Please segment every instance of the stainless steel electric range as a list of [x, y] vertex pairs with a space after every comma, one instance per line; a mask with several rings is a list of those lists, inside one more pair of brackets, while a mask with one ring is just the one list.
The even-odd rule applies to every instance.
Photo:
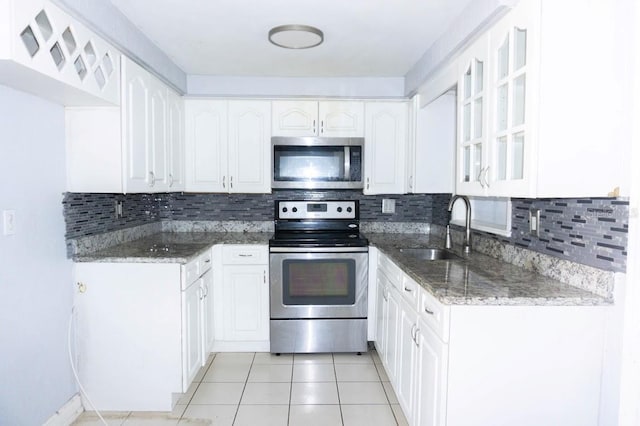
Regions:
[[275, 233], [270, 242], [270, 336], [272, 353], [366, 352], [367, 348], [368, 241], [359, 232], [359, 201], [275, 201]]

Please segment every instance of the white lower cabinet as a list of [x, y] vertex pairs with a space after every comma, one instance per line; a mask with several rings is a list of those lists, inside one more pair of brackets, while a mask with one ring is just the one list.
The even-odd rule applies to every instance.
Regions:
[[393, 263], [382, 252], [378, 252], [378, 275], [377, 304], [379, 315], [376, 319], [376, 347], [409, 424], [423, 426], [534, 425], [598, 425], [606, 306], [531, 306], [443, 305], [423, 288], [417, 287], [418, 303], [412, 303], [411, 291], [405, 292], [406, 283], [413, 281], [406, 275], [395, 283], [387, 277], [394, 270]]
[[268, 247], [260, 245], [225, 245], [220, 248], [214, 248], [222, 252], [222, 278], [216, 287], [214, 300], [216, 305], [214, 309], [217, 316], [217, 331], [214, 346], [214, 351], [269, 351], [269, 288], [268, 265]]

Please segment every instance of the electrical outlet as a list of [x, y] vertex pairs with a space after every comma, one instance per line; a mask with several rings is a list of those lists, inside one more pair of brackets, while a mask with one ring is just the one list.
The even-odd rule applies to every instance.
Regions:
[[123, 217], [123, 201], [119, 200], [114, 201], [115, 217], [117, 219], [119, 219]]
[[529, 231], [531, 235], [538, 237], [540, 236], [540, 209], [534, 208], [529, 209]]
[[11, 235], [15, 234], [15, 210], [3, 210], [3, 235], [8, 236], [6, 235]]

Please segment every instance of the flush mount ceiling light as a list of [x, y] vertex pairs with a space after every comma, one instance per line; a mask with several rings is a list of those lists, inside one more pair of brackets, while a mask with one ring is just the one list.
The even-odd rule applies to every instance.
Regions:
[[269, 32], [268, 37], [270, 42], [277, 46], [290, 49], [305, 49], [314, 47], [320, 45], [323, 41], [324, 37], [322, 31], [314, 27], [305, 25], [283, 25], [272, 28]]

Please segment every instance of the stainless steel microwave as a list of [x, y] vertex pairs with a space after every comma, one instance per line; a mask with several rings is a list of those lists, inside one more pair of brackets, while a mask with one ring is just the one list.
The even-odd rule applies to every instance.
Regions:
[[272, 155], [273, 163], [272, 188], [305, 189], [358, 189], [363, 188], [364, 138], [334, 138], [312, 137], [272, 137]]

